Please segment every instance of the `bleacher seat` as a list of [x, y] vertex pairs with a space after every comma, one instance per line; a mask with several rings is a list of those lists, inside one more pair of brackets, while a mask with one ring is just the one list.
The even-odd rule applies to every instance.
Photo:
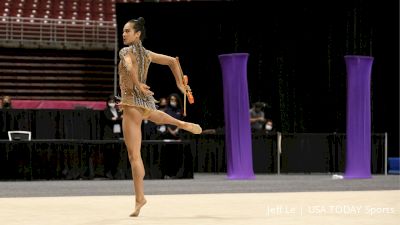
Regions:
[[128, 3], [137, 3], [144, 2], [141, 0], [126, 0], [128, 1], [120, 0], [6, 0], [0, 4], [0, 16], [37, 18], [56, 19], [90, 20], [109, 21], [114, 21], [115, 7], [115, 3], [125, 2]]
[[[115, 22], [115, 3], [138, 3], [145, 2], [145, 0], [4, 0], [0, 5], [0, 16], [36, 18], [55, 19], [89, 20], [106, 21], [111, 21]], [[179, 2], [184, 0], [159, 0], [159, 2]]]
[[85, 100], [94, 101], [103, 100], [113, 92], [114, 66], [113, 51], [83, 51], [49, 50], [27, 49], [22, 52], [15, 51], [14, 49], [2, 49], [0, 56], [0, 90], [5, 94], [13, 96], [14, 99], [20, 99], [61, 100], [65, 99], [72, 100]]
[[[115, 13], [116, 3], [135, 3], [150, 2], [145, 0], [1, 0], [0, 5], [0, 16], [4, 17], [0, 21], [0, 37], [5, 40], [1, 43], [0, 62], [0, 90], [5, 94], [11, 95], [18, 99], [60, 100], [64, 99], [79, 100], [101, 100], [113, 92], [114, 66], [114, 42], [116, 23], [116, 17]], [[64, 50], [80, 51], [86, 49], [101, 51], [96, 55], [80, 55], [72, 56]], [[108, 26], [103, 32], [94, 32], [97, 26]], [[26, 50], [17, 53], [13, 49], [22, 47], [35, 50]], [[19, 31], [10, 34], [9, 29], [11, 22], [13, 31]], [[170, 0], [175, 3], [181, 0]], [[64, 51], [66, 55], [60, 54]]]

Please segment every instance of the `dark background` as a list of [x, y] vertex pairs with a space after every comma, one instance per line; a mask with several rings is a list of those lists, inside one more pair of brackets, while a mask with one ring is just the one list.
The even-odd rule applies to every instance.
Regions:
[[[207, 2], [182, 2], [126, 4], [117, 4], [117, 22], [119, 49], [123, 47], [121, 39], [123, 26], [128, 20], [144, 17], [146, 21], [147, 37], [143, 43], [146, 48], [155, 52], [179, 57], [184, 73], [189, 76], [189, 81], [196, 103], [188, 106], [188, 120], [200, 123], [204, 129], [222, 127], [224, 123], [223, 112], [222, 75], [217, 55], [238, 52], [246, 52], [250, 54], [248, 64], [248, 79], [250, 102], [263, 101], [267, 103], [266, 116], [273, 119], [275, 127], [281, 132], [314, 133], [331, 132], [346, 133], [346, 72], [344, 55], [362, 55], [373, 56], [371, 88], [372, 133], [388, 132], [389, 156], [399, 156], [399, 1], [369, 1], [363, 0], [337, 1], [331, 0], [318, 3], [310, 1], [291, 2], [283, 1], [258, 3], [241, 1]], [[171, 72], [168, 67], [153, 64], [149, 70], [148, 84], [155, 93], [156, 98], [168, 95], [172, 92], [178, 92]]]

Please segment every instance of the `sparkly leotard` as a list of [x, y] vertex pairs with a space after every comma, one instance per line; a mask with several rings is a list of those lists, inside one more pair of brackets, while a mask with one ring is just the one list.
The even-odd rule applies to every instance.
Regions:
[[143, 110], [148, 113], [150, 111], [156, 110], [155, 101], [154, 97], [150, 95], [147, 96], [142, 93], [137, 86], [134, 87], [132, 76], [129, 72], [125, 63], [124, 56], [131, 54], [131, 58], [137, 62], [138, 68], [138, 81], [141, 83], [146, 83], [148, 69], [151, 62], [149, 56], [149, 52], [142, 46], [141, 42], [133, 44], [128, 47], [122, 48], [119, 53], [120, 61], [118, 66], [119, 74], [119, 82], [121, 93], [121, 106], [132, 106], [140, 108], [143, 114]]

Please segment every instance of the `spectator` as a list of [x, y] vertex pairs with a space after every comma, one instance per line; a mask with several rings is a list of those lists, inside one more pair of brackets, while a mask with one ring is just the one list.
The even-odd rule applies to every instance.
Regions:
[[[169, 115], [176, 119], [181, 120], [183, 119], [182, 110], [182, 104], [181, 99], [178, 94], [173, 93], [168, 97], [168, 101], [169, 105], [167, 107], [165, 112]], [[179, 139], [179, 131], [180, 131], [178, 127], [173, 125], [167, 125], [167, 135], [163, 138], [168, 139]]]
[[277, 134], [276, 133], [276, 132], [274, 128], [272, 119], [267, 119], [266, 121], [265, 130], [266, 134], [271, 135]]
[[106, 119], [104, 126], [103, 133], [103, 139], [118, 139], [122, 137], [121, 132], [122, 134], [121, 124], [122, 118], [122, 114], [116, 107], [115, 99], [114, 96], [110, 96], [107, 100], [107, 105], [104, 111], [104, 116]]
[[2, 102], [2, 108], [5, 109], [10, 109], [12, 108], [12, 104], [11, 97], [9, 96], [4, 96]]
[[[156, 135], [155, 139], [164, 139], [167, 133], [167, 125], [165, 124], [160, 124], [156, 125]], [[164, 97], [162, 97], [159, 99], [159, 103], [158, 108], [159, 110], [167, 113], [167, 112], [169, 105], [168, 99]]]
[[167, 108], [169, 103], [168, 102], [167, 98], [163, 97], [161, 97], [158, 104], [159, 104], [158, 108], [160, 111], [164, 111], [165, 112]]
[[265, 103], [261, 102], [257, 102], [253, 104], [253, 106], [250, 110], [250, 118], [251, 128], [253, 132], [261, 131], [265, 128], [264, 127], [266, 121], [265, 116], [263, 110], [266, 105]]
[[[110, 140], [115, 139], [119, 139], [123, 136], [121, 135], [122, 131], [121, 127], [122, 121], [122, 113], [117, 109], [115, 100], [115, 96], [109, 96], [107, 100], [107, 105], [103, 112], [104, 117], [105, 119], [103, 131], [103, 139], [107, 139]], [[105, 145], [105, 150], [103, 154], [104, 172], [104, 177], [111, 179], [117, 179], [121, 178], [117, 171], [118, 167], [118, 162], [120, 161], [120, 157], [119, 152], [114, 150], [112, 145]]]

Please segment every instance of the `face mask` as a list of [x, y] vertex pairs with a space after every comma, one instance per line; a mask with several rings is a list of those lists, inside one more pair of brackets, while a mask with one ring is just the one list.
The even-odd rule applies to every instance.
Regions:
[[107, 104], [111, 107], [115, 107], [115, 103], [109, 103]]
[[270, 130], [268, 131], [272, 130], [272, 126], [270, 125], [266, 125], [266, 130]]
[[3, 105], [5, 107], [9, 107], [10, 105], [10, 103], [8, 102], [4, 102]]
[[177, 103], [175, 102], [170, 102], [170, 104], [172, 107], [176, 107], [177, 105]]
[[167, 126], [163, 125], [159, 127], [159, 131], [163, 133], [166, 131], [166, 127]]

